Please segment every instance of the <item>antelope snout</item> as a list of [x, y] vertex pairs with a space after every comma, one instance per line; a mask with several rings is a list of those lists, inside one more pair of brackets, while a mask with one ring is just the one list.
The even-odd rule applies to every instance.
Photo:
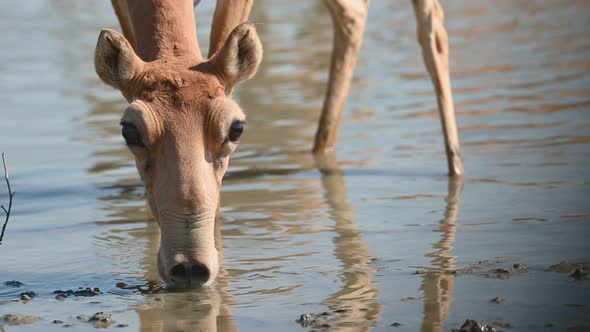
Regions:
[[214, 280], [218, 272], [219, 260], [219, 254], [215, 246], [215, 218], [185, 218], [183, 219], [160, 219], [160, 228], [161, 234], [160, 247], [158, 255], [158, 269], [161, 277], [167, 284], [173, 287], [196, 287], [208, 285]]

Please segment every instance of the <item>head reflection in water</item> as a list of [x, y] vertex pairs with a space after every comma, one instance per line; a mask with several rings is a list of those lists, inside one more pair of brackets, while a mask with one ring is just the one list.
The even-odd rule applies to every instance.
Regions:
[[[113, 30], [103, 30], [99, 37], [95, 54], [96, 71], [104, 82], [121, 91], [129, 103], [121, 118], [122, 134], [129, 149], [134, 155], [139, 174], [145, 186], [146, 195], [153, 214], [160, 226], [160, 247], [158, 253], [158, 272], [167, 284], [182, 287], [191, 287], [211, 284], [218, 272], [219, 259], [214, 240], [215, 220], [219, 212], [220, 190], [222, 179], [227, 169], [229, 156], [235, 149], [245, 128], [245, 114], [231, 98], [231, 91], [239, 83], [252, 77], [256, 72], [262, 57], [262, 48], [254, 26], [248, 23], [239, 24], [229, 35], [216, 54], [206, 61], [202, 61], [196, 38], [192, 1], [165, 2], [151, 3], [150, 14], [128, 11], [135, 36], [127, 38]], [[149, 31], [158, 25], [167, 31]]]

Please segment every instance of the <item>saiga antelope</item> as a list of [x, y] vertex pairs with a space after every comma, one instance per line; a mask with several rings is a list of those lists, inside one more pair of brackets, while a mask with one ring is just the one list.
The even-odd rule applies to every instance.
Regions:
[[[135, 159], [138, 172], [145, 186], [147, 201], [161, 229], [161, 243], [158, 255], [158, 270], [164, 282], [176, 286], [209, 285], [217, 275], [219, 260], [214, 244], [214, 223], [218, 214], [221, 182], [228, 166], [228, 157], [236, 147], [244, 130], [245, 114], [231, 98], [232, 89], [255, 74], [262, 58], [262, 47], [254, 26], [247, 22], [253, 0], [218, 0], [213, 20], [208, 58], [203, 60], [197, 39], [192, 0], [112, 0], [124, 36], [106, 28], [99, 35], [95, 53], [95, 66], [100, 79], [120, 91], [130, 104], [121, 116], [122, 134]], [[324, 0], [331, 15], [335, 33], [328, 86], [313, 149], [314, 154], [334, 149], [342, 110], [348, 93], [367, 18], [368, 0]], [[463, 173], [449, 77], [447, 36], [443, 23], [443, 13], [438, 0], [412, 0], [417, 21], [418, 41], [422, 47], [424, 61], [434, 84], [442, 124], [450, 176], [459, 176]]]

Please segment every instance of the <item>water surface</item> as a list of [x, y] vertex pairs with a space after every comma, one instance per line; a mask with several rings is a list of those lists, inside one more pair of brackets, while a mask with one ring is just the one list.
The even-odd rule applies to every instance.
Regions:
[[[511, 331], [562, 331], [567, 327], [590, 325], [590, 284], [548, 269], [561, 261], [590, 262], [590, 115], [590, 3], [583, 1], [516, 1], [467, 3], [456, 0], [444, 1], [451, 46], [451, 72], [466, 173], [462, 181], [448, 180], [434, 95], [415, 38], [415, 24], [410, 2], [372, 2], [363, 46], [335, 153], [316, 159], [309, 152], [323, 98], [331, 47], [331, 23], [321, 2], [256, 1], [252, 14], [266, 52], [259, 74], [236, 94], [249, 119], [247, 131], [232, 159], [223, 185], [222, 212], [217, 240], [223, 255], [222, 273], [214, 287], [202, 290], [148, 294], [115, 286], [119, 283], [140, 286], [158, 282], [155, 266], [158, 228], [146, 209], [142, 187], [130, 153], [125, 149], [118, 122], [126, 105], [119, 93], [100, 83], [93, 70], [93, 51], [100, 27], [119, 28], [108, 1], [67, 1], [1, 2], [0, 23], [0, 150], [7, 153], [15, 201], [5, 240], [0, 249], [0, 282], [18, 280], [26, 284], [19, 289], [0, 284], [0, 315], [19, 312], [43, 318], [32, 325], [3, 326], [3, 330], [63, 330], [53, 319], [79, 324], [71, 328], [84, 330], [92, 326], [75, 318], [103, 310], [131, 330], [302, 331], [312, 329], [294, 322], [302, 314], [329, 312], [329, 324], [333, 330], [447, 331], [471, 317], [485, 323], [511, 322]], [[196, 10], [202, 47], [206, 51], [213, 3], [205, 0]], [[53, 291], [99, 286], [102, 295], [55, 300]], [[510, 269], [517, 263], [526, 265], [528, 272], [514, 272], [507, 280], [485, 274], [491, 269]], [[12, 302], [23, 290], [39, 293], [30, 303]], [[0, 203], [5, 204], [6, 188], [0, 184]], [[496, 296], [505, 299], [499, 304], [488, 301]]]

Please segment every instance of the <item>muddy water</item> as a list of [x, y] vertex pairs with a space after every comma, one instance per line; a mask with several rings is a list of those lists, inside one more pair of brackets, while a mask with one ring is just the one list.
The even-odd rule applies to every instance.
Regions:
[[[590, 4], [583, 1], [512, 1], [468, 4], [457, 0], [445, 1], [452, 56], [453, 85], [467, 175], [463, 181], [448, 181], [435, 102], [415, 39], [414, 20], [409, 2], [373, 1], [364, 43], [335, 154], [315, 159], [308, 153], [322, 101], [331, 44], [330, 22], [321, 2], [257, 1], [252, 16], [267, 52], [258, 76], [239, 90], [238, 98], [250, 118], [246, 135], [233, 158], [223, 187], [222, 212], [217, 241], [224, 254], [221, 276], [213, 288], [180, 292], [148, 292], [159, 282], [154, 268], [158, 229], [146, 210], [141, 183], [119, 132], [118, 122], [125, 105], [119, 94], [97, 81], [91, 59], [100, 27], [118, 27], [107, 1], [2, 1], [0, 15], [0, 150], [7, 153], [15, 197], [14, 212], [0, 251], [0, 282], [18, 280], [23, 286], [0, 284], [0, 314], [28, 314], [42, 318], [28, 325], [4, 325], [0, 330], [62, 330], [64, 323], [83, 331], [95, 325], [86, 319], [100, 310], [112, 315], [120, 330], [173, 331], [261, 331], [326, 329], [345, 330], [446, 331], [460, 326], [468, 317], [486, 324], [511, 324], [511, 331], [562, 331], [571, 326], [586, 330], [590, 324], [590, 283], [570, 277], [576, 266], [549, 267], [562, 261], [581, 263], [590, 261], [590, 23]], [[199, 32], [205, 50], [213, 3], [205, 0], [197, 9]], [[54, 290], [76, 290], [80, 287], [100, 288], [95, 296], [55, 298]], [[30, 302], [15, 301], [25, 290], [37, 293]], [[0, 202], [6, 203], [6, 189], [0, 184]], [[303, 313], [307, 319], [297, 323]]]

